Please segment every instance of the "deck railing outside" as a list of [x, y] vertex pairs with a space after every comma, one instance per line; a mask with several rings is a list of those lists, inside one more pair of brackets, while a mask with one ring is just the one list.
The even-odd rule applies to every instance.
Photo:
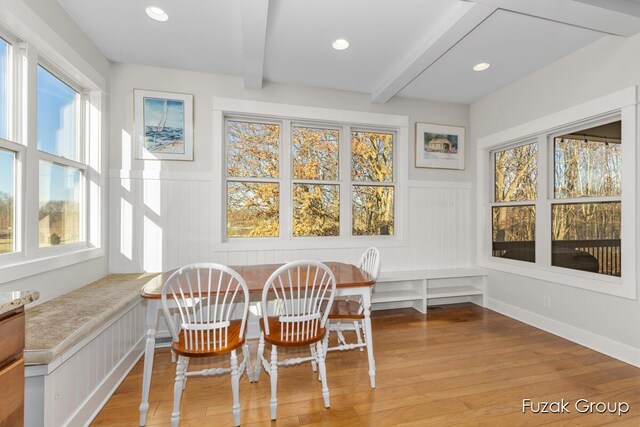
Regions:
[[[552, 242], [553, 253], [567, 255], [567, 251], [579, 251], [583, 253], [587, 253], [597, 261], [598, 273], [613, 276], [621, 276], [621, 239], [603, 239], [601, 240], [557, 240]], [[503, 257], [528, 261], [533, 262], [535, 259], [535, 241], [519, 241], [517, 242], [493, 242], [492, 256], [497, 257]], [[579, 269], [588, 269], [575, 265], [561, 265], [565, 267]], [[565, 258], [565, 263], [571, 263]]]

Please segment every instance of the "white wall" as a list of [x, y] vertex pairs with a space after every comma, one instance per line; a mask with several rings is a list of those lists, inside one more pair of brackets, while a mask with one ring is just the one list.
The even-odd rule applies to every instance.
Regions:
[[[640, 83], [640, 35], [627, 39], [612, 37], [606, 37], [471, 105], [471, 119], [472, 141], [491, 134], [614, 92]], [[640, 302], [505, 273], [493, 272], [489, 275], [488, 296], [495, 307], [536, 323], [551, 330], [595, 347], [603, 351], [609, 349], [610, 354], [627, 353], [626, 359], [640, 365]], [[543, 309], [543, 296], [549, 296], [552, 308]], [[623, 237], [636, 239], [636, 246], [640, 235]]]
[[[108, 92], [109, 61], [59, 6], [56, 1], [42, 0], [1, 0], [0, 5], [0, 26], [4, 27], [29, 43], [43, 53], [50, 61], [63, 68], [73, 77], [81, 76], [92, 81], [96, 88]], [[107, 200], [108, 190], [104, 187], [102, 205], [102, 215], [104, 219], [103, 240], [105, 247], [105, 256], [29, 277], [0, 284], [0, 291], [25, 290], [39, 290], [41, 294], [40, 303], [96, 280], [107, 274], [108, 266], [106, 252]], [[104, 172], [108, 171], [108, 160], [106, 143], [109, 129], [105, 125], [102, 136], [103, 146], [101, 167]], [[102, 106], [104, 113], [103, 122], [108, 124], [108, 103], [106, 99]]]
[[[212, 184], [206, 175], [213, 172], [213, 145], [212, 102], [214, 96], [248, 99], [279, 103], [405, 115], [410, 116], [409, 164], [413, 165], [415, 121], [468, 126], [469, 113], [467, 105], [428, 102], [398, 98], [383, 105], [371, 104], [368, 95], [349, 92], [267, 83], [262, 91], [246, 91], [240, 78], [143, 66], [114, 64], [111, 73], [111, 109], [110, 270], [114, 272], [163, 270], [196, 261], [214, 261], [230, 264], [280, 262], [307, 257], [326, 260], [356, 262], [363, 248], [317, 250], [224, 252], [212, 243]], [[473, 262], [473, 216], [470, 206], [472, 197], [471, 184], [474, 175], [473, 162], [467, 162], [467, 170], [453, 171], [418, 169], [411, 165], [409, 172], [409, 241], [407, 247], [382, 249], [384, 271], [411, 268], [440, 268], [466, 266]], [[194, 162], [146, 161], [132, 159], [131, 136], [133, 132], [133, 88], [180, 92], [195, 94]], [[166, 179], [120, 179], [121, 172], [144, 169], [168, 172]]]

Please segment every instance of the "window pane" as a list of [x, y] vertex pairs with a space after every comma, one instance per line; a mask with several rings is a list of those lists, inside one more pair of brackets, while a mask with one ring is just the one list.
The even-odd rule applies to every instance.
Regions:
[[294, 201], [294, 236], [339, 236], [339, 185], [294, 184], [294, 189], [293, 193]]
[[552, 205], [552, 265], [614, 276], [621, 276], [621, 204], [617, 202], [604, 203], [558, 204]]
[[352, 180], [357, 181], [384, 182], [393, 182], [393, 134], [376, 132], [353, 131], [351, 135], [352, 145]]
[[4, 139], [8, 139], [8, 135], [9, 103], [9, 49], [10, 45], [4, 40], [0, 38], [0, 138]]
[[394, 187], [388, 186], [367, 186], [355, 185], [353, 188], [353, 206], [352, 217], [353, 235], [394, 235]]
[[227, 121], [227, 176], [234, 177], [264, 177], [277, 178], [279, 174], [279, 138], [280, 126], [276, 124], [268, 124], [231, 121]]
[[0, 149], [0, 253], [14, 252], [14, 207], [15, 185], [15, 153]]
[[71, 159], [78, 160], [78, 137], [77, 133], [78, 113], [78, 93], [42, 67], [38, 65], [37, 70], [37, 133], [38, 149], [56, 155]]
[[338, 179], [339, 151], [339, 130], [335, 129], [326, 129], [299, 127], [293, 127], [293, 143], [292, 147], [293, 161], [293, 176], [297, 179], [310, 179], [325, 180], [329, 181]]
[[279, 184], [275, 183], [241, 182], [227, 182], [227, 237], [277, 237], [279, 233]]
[[621, 121], [616, 122], [567, 135], [556, 137], [554, 143], [555, 177], [554, 182], [555, 198], [569, 198], [603, 196], [615, 196], [621, 194], [621, 178], [620, 174], [621, 154]]
[[82, 172], [75, 168], [64, 166], [41, 160], [39, 164], [39, 246], [44, 247], [80, 242], [80, 214], [81, 192], [81, 180]]
[[535, 262], [535, 206], [530, 205], [519, 206], [493, 207], [492, 212], [492, 256], [499, 257], [530, 262]]
[[494, 158], [495, 168], [494, 172], [495, 186], [495, 202], [520, 201], [535, 200], [537, 197], [537, 144], [533, 143], [504, 150], [494, 154]]

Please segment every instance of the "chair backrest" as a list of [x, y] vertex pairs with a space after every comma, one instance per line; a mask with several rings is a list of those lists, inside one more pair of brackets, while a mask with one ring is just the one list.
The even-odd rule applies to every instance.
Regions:
[[378, 276], [380, 268], [380, 255], [379, 250], [375, 247], [369, 247], [363, 254], [358, 262], [358, 266], [360, 269], [365, 271], [376, 280]]
[[[174, 272], [164, 284], [161, 295], [163, 311], [171, 332], [174, 343], [178, 341], [179, 332], [183, 330], [185, 348], [192, 351], [215, 351], [225, 347], [228, 343], [230, 322], [235, 308], [238, 304], [243, 304], [240, 331], [240, 338], [244, 336], [249, 305], [249, 294], [246, 282], [236, 271], [224, 265], [212, 263], [200, 263], [185, 266]], [[180, 318], [180, 331], [176, 331], [172, 319], [167, 300], [169, 298], [173, 299], [177, 307]]]
[[318, 335], [319, 329], [324, 327], [335, 296], [336, 282], [333, 272], [323, 263], [316, 261], [294, 261], [286, 264], [277, 269], [268, 279], [264, 287], [262, 299], [264, 326], [264, 334], [270, 335], [268, 318], [267, 301], [270, 294], [276, 297], [274, 315], [279, 316], [281, 338], [290, 342], [302, 341]]

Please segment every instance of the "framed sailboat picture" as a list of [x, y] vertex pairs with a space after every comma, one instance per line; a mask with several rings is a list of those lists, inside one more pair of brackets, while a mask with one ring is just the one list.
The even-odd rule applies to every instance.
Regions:
[[162, 160], [193, 160], [193, 95], [185, 94], [134, 89], [135, 136], [136, 158]]

